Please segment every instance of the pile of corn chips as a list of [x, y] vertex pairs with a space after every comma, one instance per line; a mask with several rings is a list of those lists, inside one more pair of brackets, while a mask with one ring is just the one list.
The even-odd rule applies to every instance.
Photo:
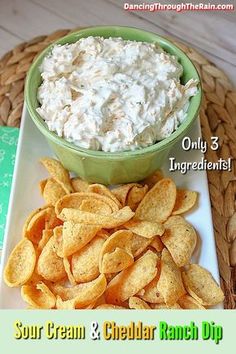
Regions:
[[40, 182], [40, 190], [46, 205], [32, 212], [26, 220], [23, 230], [23, 238], [12, 251], [4, 271], [4, 280], [9, 287], [21, 287], [21, 296], [31, 309], [182, 309], [204, 309], [222, 302], [224, 298], [223, 292], [208, 271], [197, 264], [191, 264], [191, 258], [197, 242], [197, 235], [193, 227], [181, 215], [195, 206], [197, 201], [197, 192], [177, 189], [172, 179], [163, 177], [160, 171], [140, 183], [131, 183], [119, 186], [111, 190], [100, 184], [90, 184], [78, 178], [70, 178], [69, 174], [57, 160], [44, 158], [40, 161], [50, 174], [49, 178]]

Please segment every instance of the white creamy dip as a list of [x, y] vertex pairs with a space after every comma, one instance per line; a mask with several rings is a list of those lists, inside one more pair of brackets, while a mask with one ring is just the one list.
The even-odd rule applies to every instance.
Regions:
[[190, 97], [197, 93], [197, 84], [196, 80], [191, 80], [185, 85], [181, 84], [182, 67], [174, 56], [168, 54], [155, 44], [124, 40], [120, 38], [110, 38], [94, 37], [82, 38], [74, 44], [58, 45], [54, 46], [50, 55], [44, 59], [41, 68], [42, 83], [38, 91], [38, 99], [41, 105], [37, 110], [48, 126], [49, 130], [56, 132], [59, 136], [81, 147], [93, 150], [102, 150], [108, 152], [114, 152], [137, 149], [151, 145], [169, 136], [185, 119]]

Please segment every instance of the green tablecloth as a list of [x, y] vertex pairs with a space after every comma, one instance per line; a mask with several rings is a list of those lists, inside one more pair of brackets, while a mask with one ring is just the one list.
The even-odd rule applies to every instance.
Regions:
[[0, 248], [2, 248], [3, 240], [5, 229], [6, 218], [8, 209], [8, 205], [11, 187], [14, 166], [15, 160], [16, 149], [18, 140], [19, 130], [18, 128], [4, 127], [0, 127]]

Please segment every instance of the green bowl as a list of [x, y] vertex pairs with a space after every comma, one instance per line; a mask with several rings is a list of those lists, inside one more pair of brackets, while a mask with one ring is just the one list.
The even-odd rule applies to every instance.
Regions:
[[[157, 35], [157, 34], [134, 28], [129, 27], [111, 26], [100, 26], [83, 29], [70, 34], [56, 41], [42, 52], [33, 63], [27, 75], [25, 91], [25, 98], [28, 111], [32, 119], [38, 128], [48, 141], [49, 145], [63, 165], [70, 171], [74, 172], [82, 178], [90, 182], [109, 184], [115, 184], [133, 182], [141, 180], [150, 175], [157, 169], [161, 167], [168, 157], [170, 151], [176, 143], [185, 135], [197, 116], [200, 108], [202, 91], [201, 90], [200, 79], [196, 69], [193, 64], [183, 51], [166, 39]], [[169, 137], [151, 146], [133, 151], [120, 152], [116, 153], [109, 153], [81, 148], [69, 142], [50, 131], [44, 121], [36, 111], [36, 109], [39, 105], [37, 98], [37, 92], [42, 80], [40, 74], [39, 67], [45, 56], [49, 54], [54, 44], [63, 44], [76, 42], [81, 38], [89, 36], [118, 37], [128, 40], [133, 40], [151, 42], [156, 42], [167, 52], [176, 56], [183, 67], [183, 73], [181, 80], [184, 84], [191, 78], [199, 80], [199, 89], [197, 95], [191, 98], [186, 118], [176, 131], [172, 133]]]

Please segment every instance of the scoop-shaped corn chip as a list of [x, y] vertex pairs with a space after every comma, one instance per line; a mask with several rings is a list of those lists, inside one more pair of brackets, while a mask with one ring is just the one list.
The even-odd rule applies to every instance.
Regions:
[[144, 197], [148, 190], [148, 186], [147, 185], [141, 186], [143, 185], [135, 185], [129, 190], [126, 201], [126, 205], [127, 205], [134, 211], [136, 210], [139, 204]]
[[102, 258], [101, 262], [100, 271], [102, 273], [115, 273], [119, 272], [124, 269], [128, 268], [134, 261], [132, 254], [129, 253], [125, 250], [120, 248], [116, 248], [115, 250], [109, 253], [105, 253]]
[[174, 207], [175, 202], [176, 198], [176, 187], [173, 181], [170, 179], [165, 178], [160, 180], [145, 196], [138, 206], [135, 213], [135, 218], [142, 220], [159, 222], [163, 222], [167, 220], [167, 219], [171, 214]]
[[124, 225], [127, 229], [128, 229], [137, 234], [143, 237], [147, 238], [151, 238], [157, 235], [161, 236], [163, 235], [165, 230], [164, 226], [160, 223], [152, 222], [148, 221], [144, 221], [133, 219], [129, 221]]
[[83, 180], [78, 177], [76, 177], [71, 179], [71, 184], [73, 188], [74, 192], [87, 192], [87, 190], [90, 184], [86, 181]]
[[197, 198], [197, 192], [184, 189], [178, 189], [174, 208], [172, 214], [175, 215], [182, 214], [190, 210], [196, 204]]
[[39, 257], [37, 267], [37, 271], [44, 279], [55, 282], [61, 280], [65, 278], [67, 274], [66, 273], [63, 262], [63, 259], [58, 256], [57, 254], [58, 242], [57, 238], [57, 234], [54, 233], [54, 234], [49, 240], [43, 249], [42, 252]]
[[68, 258], [64, 257], [63, 260], [64, 267], [67, 274], [68, 279], [71, 285], [73, 286], [77, 285], [77, 284], [71, 270], [71, 266], [70, 262]]
[[134, 233], [132, 238], [131, 241], [131, 253], [132, 253], [134, 257], [138, 257], [151, 243], [153, 240], [152, 238], [148, 238], [150, 239], [138, 235]]
[[62, 243], [62, 252], [64, 257], [67, 257], [78, 251], [83, 247], [89, 242], [91, 241], [101, 227], [97, 225], [92, 225], [79, 223], [75, 223], [72, 221], [66, 221], [68, 222], [64, 222], [63, 227], [62, 234], [63, 238]]
[[59, 183], [62, 187], [68, 194], [73, 192], [73, 190], [70, 179], [69, 173], [62, 165], [59, 161], [51, 158], [41, 158], [40, 161], [47, 170], [53, 179]]
[[106, 302], [113, 304], [121, 304], [129, 298], [133, 296], [147, 285], [156, 276], [157, 272], [157, 258], [156, 254], [150, 251], [148, 251], [128, 268], [124, 270], [114, 277], [109, 283], [105, 293]]
[[117, 227], [123, 224], [130, 219], [135, 215], [129, 207], [124, 207], [118, 211], [113, 213], [109, 216], [94, 214], [95, 213], [84, 212], [77, 209], [68, 208], [64, 208], [58, 217], [62, 220], [67, 221], [74, 221], [75, 223], [92, 224], [100, 225], [101, 228], [108, 228], [108, 229]]
[[113, 188], [111, 191], [113, 194], [119, 201], [123, 207], [126, 205], [128, 194], [130, 190], [134, 187], [136, 187], [142, 189], [143, 187], [143, 185], [136, 183], [130, 183], [126, 184]]
[[127, 230], [118, 230], [111, 235], [104, 243], [100, 252], [99, 261], [99, 269], [101, 273], [111, 273], [120, 271], [126, 268], [133, 263], [133, 257], [131, 251], [131, 242], [133, 235], [131, 231]]
[[173, 225], [180, 224], [186, 224], [187, 222], [182, 216], [178, 215], [176, 216], [171, 216], [165, 221], [164, 226], [166, 228], [167, 228]]
[[99, 200], [88, 199], [84, 199], [80, 205], [79, 210], [96, 214], [105, 215], [107, 215], [112, 214], [112, 210], [110, 206], [107, 204]]
[[26, 239], [27, 238], [33, 242], [33, 243], [38, 244], [42, 236], [42, 234], [43, 230], [47, 227], [47, 223], [50, 217], [51, 212], [53, 212], [53, 207], [49, 206], [45, 206], [45, 207], [37, 209], [30, 214], [25, 222], [23, 229], [23, 235]]
[[103, 257], [105, 253], [109, 253], [112, 252], [118, 247], [122, 249], [124, 249], [128, 252], [131, 253], [131, 242], [133, 235], [133, 233], [131, 231], [127, 230], [119, 230], [115, 232], [104, 242], [104, 243], [100, 253], [100, 258], [102, 258]]
[[74, 308], [81, 308], [89, 305], [98, 299], [104, 292], [107, 284], [106, 279], [104, 275], [100, 275], [99, 277], [94, 280], [90, 282], [77, 285], [73, 287], [66, 287], [60, 284], [56, 284], [52, 285], [52, 290], [54, 294], [59, 296], [64, 301], [72, 300], [74, 303]]
[[105, 304], [105, 298], [104, 293], [95, 301], [94, 305], [94, 309], [95, 308], [100, 305]]
[[78, 283], [88, 282], [95, 279], [99, 274], [99, 254], [104, 243], [105, 239], [101, 237], [95, 236], [91, 241], [80, 250], [72, 255], [72, 272], [75, 279]]
[[105, 240], [110, 236], [110, 232], [109, 234], [108, 230], [102, 229], [97, 232], [97, 236], [103, 238]]
[[[69, 300], [67, 300], [63, 301], [60, 296], [57, 296], [56, 299], [56, 308], [60, 310], [69, 310], [76, 309], [76, 298]], [[87, 306], [79, 308], [82, 309], [90, 309], [94, 308], [94, 306], [95, 302], [93, 302]]]
[[58, 220], [56, 213], [55, 214], [55, 209], [52, 207], [51, 206], [50, 212], [47, 219], [45, 223], [45, 229], [53, 229], [58, 226], [62, 225], [63, 223], [59, 218]]
[[76, 302], [75, 304], [75, 299], [69, 300], [67, 300], [63, 301], [60, 296], [57, 295], [56, 298], [56, 308], [59, 310], [74, 310], [75, 308]]
[[113, 200], [117, 205], [120, 209], [122, 207], [121, 203], [119, 201], [109, 189], [105, 186], [101, 184], [91, 184], [88, 188], [88, 192], [91, 192], [96, 193], [101, 195], [106, 196]]
[[160, 264], [158, 267], [158, 272], [154, 279], [141, 290], [137, 295], [142, 299], [147, 302], [152, 303], [163, 303], [164, 301], [164, 299], [157, 289], [157, 284], [159, 280], [160, 276]]
[[4, 270], [4, 279], [6, 284], [10, 287], [16, 287], [25, 284], [31, 277], [33, 273], [35, 267], [36, 261], [36, 253], [33, 245], [31, 241], [27, 239], [22, 239], [15, 247], [12, 251], [8, 259], [6, 266]]
[[141, 299], [137, 297], [130, 297], [129, 300], [129, 308], [132, 309], [143, 310], [147, 309], [151, 309], [149, 305], [144, 301]]
[[160, 237], [159, 236], [155, 236], [152, 241], [150, 245], [152, 247], [158, 252], [162, 252], [163, 248], [164, 248], [164, 244], [162, 242]]
[[50, 309], [55, 307], [56, 299], [54, 295], [46, 285], [42, 282], [40, 282], [40, 283], [32, 285], [26, 285], [22, 286], [21, 291], [21, 295], [24, 301], [26, 301], [29, 305], [35, 307], [33, 308]]
[[53, 235], [53, 230], [51, 229], [46, 229], [48, 230], [43, 230], [42, 233], [42, 237], [38, 244], [38, 248], [41, 252], [43, 248], [44, 248], [46, 244]]
[[194, 229], [191, 225], [187, 223], [174, 224], [168, 227], [165, 232], [161, 239], [161, 240], [169, 251], [174, 261], [179, 268], [189, 263], [197, 242], [197, 237], [196, 233]]
[[42, 195], [44, 199], [47, 204], [55, 205], [57, 201], [65, 195], [67, 194], [63, 187], [55, 180], [53, 178], [49, 178], [46, 183], [43, 190]]
[[191, 264], [182, 274], [185, 287], [188, 293], [202, 305], [205, 306], [212, 306], [222, 302], [224, 299], [224, 295], [221, 289], [216, 282], [209, 271], [199, 265], [195, 264]]
[[77, 193], [73, 193], [69, 195], [67, 195], [58, 200], [58, 201], [55, 206], [55, 210], [57, 215], [59, 215], [63, 209], [64, 208], [68, 208], [79, 209], [83, 201], [88, 200], [95, 203], [98, 200], [101, 204], [108, 205], [110, 208], [112, 213], [113, 212], [120, 210], [119, 209], [118, 205], [110, 198], [106, 196], [95, 193], [89, 192], [81, 192]]
[[200, 304], [197, 300], [186, 294], [187, 295], [182, 296], [178, 301], [179, 305], [184, 309], [192, 309], [190, 310], [197, 309], [205, 309], [205, 307]]
[[62, 225], [60, 226], [58, 226], [53, 229], [53, 233], [55, 236], [55, 242], [54, 247], [55, 251], [60, 258], [61, 258], [65, 257], [63, 256], [62, 243], [62, 229], [63, 229]]
[[157, 289], [163, 297], [165, 302], [169, 307], [175, 304], [181, 296], [183, 296], [186, 292], [184, 288], [181, 276], [181, 273], [179, 269], [176, 265], [171, 256], [168, 250], [164, 249], [162, 252], [161, 263], [161, 272], [159, 280], [157, 284]]
[[[30, 285], [42, 282], [43, 281], [44, 281], [43, 277], [37, 273], [37, 270], [35, 269], [31, 277], [30, 278], [25, 284]], [[37, 260], [36, 261], [37, 263]]]

